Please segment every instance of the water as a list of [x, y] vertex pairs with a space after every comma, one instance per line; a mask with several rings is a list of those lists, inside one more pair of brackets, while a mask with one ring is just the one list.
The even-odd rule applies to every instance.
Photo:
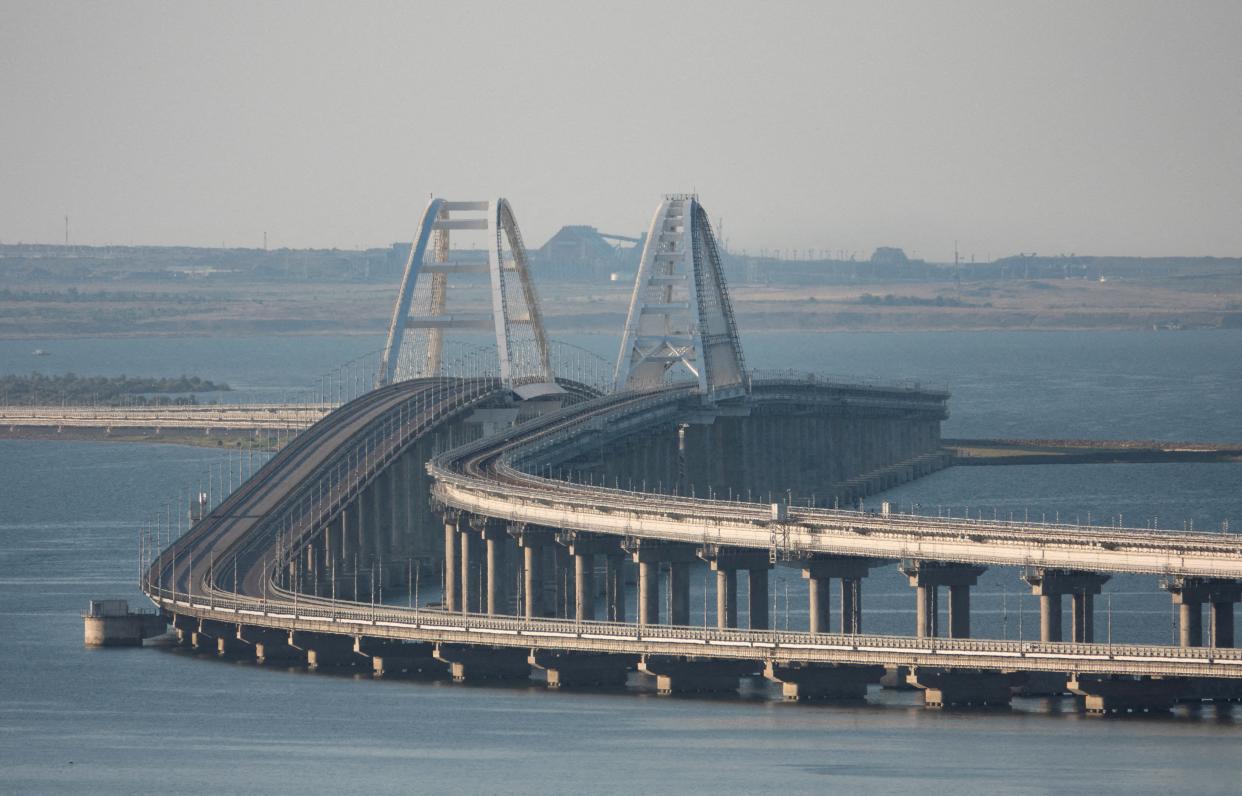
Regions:
[[[1241, 723], [1208, 709], [1167, 719], [1097, 720], [1078, 715], [1060, 700], [1017, 700], [1009, 713], [925, 712], [912, 694], [876, 692], [869, 706], [805, 707], [753, 699], [688, 699], [384, 681], [273, 670], [162, 649], [85, 650], [80, 615], [90, 597], [118, 595], [142, 604], [135, 586], [136, 526], [168, 498], [226, 459], [222, 451], [154, 445], [0, 440], [0, 790], [7, 792], [320, 792], [633, 792], [678, 790], [903, 793], [935, 789], [960, 792], [1236, 793]], [[749, 364], [946, 383], [955, 395], [945, 435], [1239, 440], [1242, 332], [1054, 333], [748, 335]], [[918, 502], [926, 510], [1029, 512], [1103, 520], [1118, 514], [1137, 526], [1158, 514], [1160, 527], [1242, 525], [1242, 466], [1186, 464], [956, 468], [894, 490], [884, 496], [902, 507]], [[0, 342], [0, 369], [164, 376], [185, 372], [227, 381], [252, 394], [279, 397], [383, 341], [366, 337], [263, 338]], [[996, 568], [986, 573], [971, 600], [978, 635], [1032, 637], [1037, 623], [1033, 598], [1019, 602], [1016, 572]], [[1168, 641], [1170, 603], [1151, 578], [1122, 576], [1105, 587], [1114, 594], [1113, 632], [1120, 639]], [[912, 592], [890, 567], [865, 583], [865, 626], [879, 632], [912, 632]], [[773, 577], [778, 622], [805, 623], [805, 599], [793, 574]], [[615, 339], [585, 335], [573, 341], [612, 357]], [[32, 359], [33, 348], [52, 350], [53, 357]]]

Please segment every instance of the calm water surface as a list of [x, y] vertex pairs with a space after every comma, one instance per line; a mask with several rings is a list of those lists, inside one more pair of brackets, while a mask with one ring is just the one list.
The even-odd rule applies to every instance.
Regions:
[[[1210, 708], [1165, 719], [1096, 720], [1078, 716], [1064, 701], [1016, 700], [1012, 712], [925, 712], [913, 695], [874, 691], [871, 704], [851, 707], [791, 706], [754, 698], [706, 700], [385, 681], [272, 670], [159, 649], [85, 651], [79, 614], [90, 597], [117, 595], [140, 601], [135, 586], [136, 525], [185, 484], [195, 483], [225, 455], [209, 449], [74, 442], [0, 441], [0, 791], [9, 792], [524, 792], [787, 792], [1238, 793], [1242, 723]], [[1242, 332], [1050, 333], [748, 336], [749, 364], [946, 384], [955, 393], [946, 435], [1242, 440], [1237, 397], [1242, 387]], [[1122, 514], [1128, 523], [1219, 528], [1226, 518], [1242, 529], [1242, 466], [1205, 464], [957, 468], [891, 491], [887, 499], [931, 511], [1021, 513], [1102, 518]], [[377, 338], [267, 338], [0, 342], [0, 369], [174, 375], [185, 372], [228, 381], [251, 394], [281, 396], [342, 361], [379, 347]], [[1113, 610], [1101, 606], [1096, 631], [1120, 639], [1166, 641], [1171, 630], [1169, 600], [1149, 578], [1117, 577], [1108, 586]], [[1030, 638], [1038, 624], [1033, 597], [1020, 598], [1016, 572], [997, 568], [986, 573], [972, 600], [977, 635]], [[913, 593], [889, 567], [866, 583], [865, 625], [876, 632], [913, 632]], [[774, 576], [778, 623], [805, 626], [805, 598], [800, 578]], [[601, 336], [574, 340], [611, 358], [615, 341]], [[34, 360], [28, 352], [41, 346], [54, 355]]]

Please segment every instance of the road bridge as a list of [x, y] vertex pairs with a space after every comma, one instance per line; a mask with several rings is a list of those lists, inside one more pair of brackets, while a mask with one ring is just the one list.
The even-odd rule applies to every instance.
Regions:
[[[1233, 611], [1242, 591], [1242, 545], [1229, 536], [912, 516], [854, 508], [858, 498], [944, 466], [938, 426], [947, 414], [947, 393], [919, 387], [853, 384], [788, 374], [763, 377], [744, 371], [725, 293], [711, 272], [710, 228], [684, 229], [707, 221], [690, 196], [658, 211], [649, 260], [669, 267], [648, 275], [637, 314], [659, 316], [665, 339], [640, 325], [626, 351], [640, 378], [607, 395], [542, 372], [464, 378], [428, 375], [387, 384], [324, 415], [177, 539], [158, 526], [144, 534], [143, 587], [187, 645], [231, 655], [325, 666], [370, 666], [376, 674], [441, 670], [458, 679], [525, 679], [536, 669], [551, 686], [618, 684], [631, 675], [648, 675], [660, 691], [733, 691], [742, 677], [766, 677], [789, 699], [858, 698], [887, 671], [921, 690], [929, 706], [1006, 704], [1016, 686], [1075, 693], [1089, 712], [1166, 708], [1176, 700], [1233, 699], [1242, 695], [1242, 651], [1233, 649]], [[1178, 645], [1099, 644], [1094, 631], [1094, 598], [1114, 572], [1159, 574], [1182, 618]], [[970, 589], [988, 566], [1016, 566], [1042, 606], [1039, 642], [971, 638]], [[871, 568], [897, 562], [913, 589], [915, 636], [871, 635], [862, 627], [864, 586]], [[795, 568], [808, 582], [808, 628], [778, 631], [770, 621], [769, 572], [777, 566]], [[672, 303], [651, 296], [685, 278], [721, 324], [708, 340], [685, 342]], [[716, 627], [692, 627], [689, 618], [689, 568], [715, 572]], [[738, 572], [746, 574], [750, 628], [738, 627]], [[948, 593], [948, 627], [938, 627], [941, 590]], [[1063, 596], [1073, 603], [1068, 635], [1061, 626]], [[425, 215], [432, 232], [445, 220], [439, 210]], [[832, 582], [837, 580], [839, 618], [832, 617]], [[694, 379], [665, 378], [680, 368]]]
[[11, 432], [21, 429], [100, 429], [108, 431], [245, 431], [303, 430], [324, 417], [336, 405], [329, 403], [290, 404], [286, 403], [179, 405], [112, 407], [38, 406], [0, 406], [0, 427], [8, 427]]

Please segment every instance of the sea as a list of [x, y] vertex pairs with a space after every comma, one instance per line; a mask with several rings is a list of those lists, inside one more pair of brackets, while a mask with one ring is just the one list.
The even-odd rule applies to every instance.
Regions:
[[[1179, 706], [1171, 715], [1104, 719], [1078, 714], [1069, 699], [1015, 699], [1011, 710], [926, 710], [913, 693], [872, 690], [865, 705], [788, 705], [751, 689], [730, 698], [661, 697], [645, 692], [546, 691], [541, 685], [485, 686], [308, 673], [200, 656], [169, 647], [90, 650], [83, 647], [81, 614], [91, 598], [124, 597], [143, 607], [137, 584], [138, 528], [182, 490], [237, 460], [224, 449], [157, 444], [5, 439], [0, 431], [0, 793], [802, 793], [1235, 794], [1242, 791], [1242, 710]], [[1242, 443], [1242, 330], [856, 333], [752, 333], [743, 338], [748, 367], [820, 372], [846, 380], [917, 382], [952, 392], [944, 436], [1135, 439]], [[1242, 533], [1242, 464], [1178, 464], [954, 467], [867, 500], [888, 500], [895, 510], [1025, 518]], [[214, 400], [282, 400], [329, 396], [367, 378], [379, 336], [179, 337], [0, 341], [0, 371], [145, 376], [197, 375], [233, 386]], [[1154, 577], [1115, 576], [1096, 602], [1096, 639], [1167, 644], [1175, 629], [1170, 599]], [[972, 597], [974, 636], [1037, 638], [1038, 608], [1012, 568], [986, 571]], [[864, 629], [912, 635], [914, 594], [892, 566], [877, 570], [864, 584]], [[806, 627], [806, 591], [796, 572], [778, 570], [772, 580], [777, 626]], [[566, 341], [604, 361], [615, 357], [615, 337], [579, 334]], [[713, 622], [701, 577], [692, 578], [692, 621]]]

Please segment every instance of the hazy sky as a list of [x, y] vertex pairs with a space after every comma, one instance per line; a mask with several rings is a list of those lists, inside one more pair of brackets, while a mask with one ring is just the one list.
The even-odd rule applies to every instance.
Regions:
[[870, 250], [891, 244], [930, 259], [951, 259], [956, 238], [965, 257], [1015, 253], [1242, 254], [1242, 2], [640, 3], [65, 3], [0, 1], [0, 242], [60, 242], [67, 213], [73, 242], [259, 246], [266, 230], [271, 246], [379, 246], [410, 238], [429, 193], [467, 199], [507, 196], [530, 244], [537, 245], [564, 223], [587, 223], [619, 234], [643, 231], [662, 193], [695, 190], [734, 248]]

